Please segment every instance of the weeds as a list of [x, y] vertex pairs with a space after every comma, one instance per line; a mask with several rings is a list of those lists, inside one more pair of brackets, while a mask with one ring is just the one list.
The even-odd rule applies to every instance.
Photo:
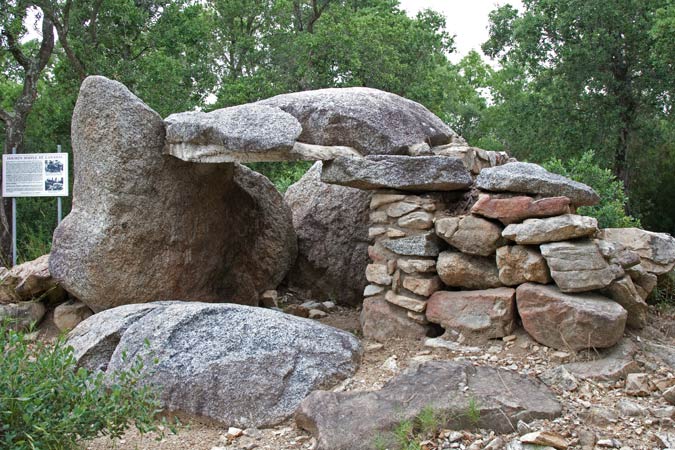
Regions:
[[[51, 448], [67, 450], [79, 448], [80, 442], [102, 435], [118, 438], [131, 426], [135, 426], [141, 434], [161, 430], [157, 425], [156, 416], [160, 411], [157, 391], [142, 384], [143, 363], [139, 358], [130, 370], [114, 374], [110, 379], [101, 373], [91, 373], [83, 368], [77, 369], [72, 347], [68, 347], [62, 336], [53, 344], [29, 342], [22, 333], [11, 330], [6, 324], [0, 324], [0, 355], [3, 359], [0, 365], [0, 448], [25, 449]], [[173, 431], [172, 427], [164, 419], [163, 423]]]

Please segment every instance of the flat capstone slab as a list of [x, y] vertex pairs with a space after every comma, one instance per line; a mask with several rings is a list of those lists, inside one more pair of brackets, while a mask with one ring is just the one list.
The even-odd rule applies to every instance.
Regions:
[[365, 190], [388, 189], [394, 189], [406, 191], [443, 191], [466, 190], [472, 185], [472, 179], [470, 173], [459, 158], [440, 156], [421, 156], [416, 157], [399, 155], [374, 155], [363, 158], [339, 157], [323, 165], [321, 179], [324, 183], [341, 185]]
[[512, 162], [504, 165], [482, 169], [476, 180], [476, 187], [486, 191], [524, 193], [538, 195], [545, 197], [565, 196], [569, 198], [572, 204], [578, 206], [590, 206], [598, 204], [600, 200], [599, 195], [589, 186], [569, 179], [560, 175], [549, 172], [542, 167], [536, 164], [521, 162]]

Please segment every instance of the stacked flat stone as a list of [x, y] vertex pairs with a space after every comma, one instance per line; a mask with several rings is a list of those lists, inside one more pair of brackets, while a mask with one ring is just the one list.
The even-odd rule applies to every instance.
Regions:
[[[634, 229], [598, 229], [597, 219], [576, 214], [577, 207], [597, 204], [599, 197], [590, 187], [549, 172], [537, 165], [512, 161], [507, 156], [466, 146], [461, 140], [444, 146], [409, 148], [409, 156], [391, 156], [366, 159], [338, 158], [325, 166], [322, 181], [376, 191], [371, 200], [369, 237], [374, 241], [370, 249], [362, 321], [364, 336], [382, 341], [393, 337], [422, 337], [439, 325], [444, 331], [444, 338], [468, 343], [504, 337], [512, 333], [520, 319], [526, 331], [539, 343], [562, 350], [611, 347], [622, 337], [625, 327], [644, 328], [647, 316], [646, 298], [656, 285], [656, 277], [675, 267], [675, 240], [671, 236]], [[440, 191], [463, 190], [460, 194]], [[444, 173], [438, 167], [452, 168]]]
[[425, 314], [428, 299], [437, 291], [443, 288], [443, 284], [436, 272], [437, 258], [445, 244], [434, 230], [434, 224], [447, 210], [465, 207], [471, 203], [469, 190], [473, 184], [473, 177], [483, 166], [507, 162], [507, 155], [471, 148], [460, 139], [451, 144], [433, 147], [423, 144], [409, 147], [407, 155], [370, 156], [365, 158], [337, 158], [323, 165], [322, 182], [374, 191], [370, 205], [370, 220], [369, 237], [372, 243], [368, 251], [371, 262], [366, 268], [366, 276], [369, 283], [364, 290], [364, 300], [361, 320], [365, 336], [383, 341], [393, 336], [415, 338], [426, 336], [434, 329]]

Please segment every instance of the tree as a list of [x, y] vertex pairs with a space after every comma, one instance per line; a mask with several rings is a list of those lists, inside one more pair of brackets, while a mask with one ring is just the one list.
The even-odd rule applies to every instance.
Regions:
[[[6, 64], [2, 71], [5, 83], [9, 80], [22, 85], [21, 92], [16, 92], [9, 108], [0, 108], [0, 119], [3, 123], [5, 137], [2, 154], [10, 153], [14, 149], [20, 153], [23, 149], [27, 120], [38, 94], [38, 84], [43, 72], [49, 63], [54, 47], [54, 32], [52, 24], [48, 19], [42, 17], [41, 30], [41, 40], [23, 45], [20, 40], [28, 33], [24, 24], [30, 11], [35, 14], [35, 23], [39, 22], [40, 12], [32, 2], [12, 1], [5, 4], [0, 14], [0, 48], [3, 53], [3, 63]], [[4, 198], [0, 210], [0, 260], [9, 261], [11, 252], [11, 232], [9, 224], [11, 220], [10, 202]], [[12, 60], [6, 56], [11, 55]]]
[[[502, 68], [493, 80], [493, 96], [496, 106], [485, 117], [501, 145], [518, 156], [542, 160], [548, 158], [551, 152], [560, 157], [580, 156], [585, 150], [593, 150], [602, 165], [612, 168], [617, 178], [623, 182], [628, 192], [645, 192], [645, 186], [654, 180], [643, 175], [640, 170], [659, 148], [666, 144], [659, 124], [664, 120], [669, 121], [672, 99], [673, 83], [659, 55], [654, 29], [657, 12], [665, 8], [669, 0], [614, 0], [602, 3], [579, 0], [524, 0], [524, 12], [519, 13], [509, 5], [498, 8], [490, 14], [490, 39], [482, 46], [486, 54], [498, 60]], [[640, 213], [640, 198], [630, 194], [630, 211]]]

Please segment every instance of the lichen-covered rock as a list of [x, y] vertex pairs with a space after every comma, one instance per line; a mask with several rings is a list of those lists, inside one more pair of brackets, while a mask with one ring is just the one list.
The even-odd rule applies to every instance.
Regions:
[[302, 125], [302, 132], [298, 140], [305, 143], [329, 146], [349, 146], [366, 155], [379, 154], [404, 154], [408, 148], [416, 144], [427, 143], [432, 146], [449, 143], [458, 136], [445, 123], [420, 104], [397, 95], [371, 88], [351, 87], [314, 90], [280, 95], [259, 102], [256, 104], [279, 108], [295, 117]]
[[60, 331], [69, 331], [75, 328], [80, 323], [93, 315], [93, 311], [82, 302], [75, 300], [71, 300], [57, 306], [54, 310], [53, 317], [54, 323]]
[[476, 187], [487, 191], [523, 193], [550, 197], [563, 196], [568, 197], [574, 206], [591, 206], [597, 204], [600, 199], [593, 189], [586, 185], [552, 173], [536, 164], [521, 162], [513, 162], [504, 165], [483, 169], [476, 180]]
[[427, 334], [429, 327], [411, 320], [407, 314], [407, 310], [390, 303], [380, 296], [364, 299], [360, 319], [361, 326], [364, 337], [378, 341], [385, 342], [393, 338], [418, 340], [424, 338]]
[[[377, 447], [376, 443], [378, 439], [390, 448], [396, 448], [396, 442], [391, 432], [403, 421], [413, 421], [422, 410], [430, 408], [444, 419], [438, 425], [450, 429], [463, 429], [474, 427], [493, 430], [500, 434], [513, 432], [513, 425], [521, 420], [527, 422], [538, 419], [552, 419], [560, 415], [562, 410], [554, 395], [542, 384], [512, 371], [472, 365], [466, 362], [444, 361], [431, 361], [413, 367], [390, 381], [380, 391], [356, 392], [340, 392], [316, 391], [303, 401], [295, 416], [298, 426], [312, 433], [317, 440], [317, 450], [369, 450]], [[473, 409], [476, 417], [471, 419], [466, 412]]]
[[528, 282], [534, 282], [543, 284], [547, 284], [552, 281], [549, 269], [545, 259], [541, 254], [538, 249], [526, 246], [517, 245], [513, 246], [504, 246], [497, 249], [496, 257], [497, 266], [499, 270], [499, 278], [502, 283], [507, 286], [516, 286]]
[[445, 251], [439, 255], [436, 268], [437, 272], [444, 284], [453, 287], [459, 287], [469, 289], [487, 289], [501, 287], [503, 283], [499, 280], [498, 269], [494, 257], [486, 257], [470, 255], [458, 252], [450, 251]]
[[628, 312], [626, 325], [631, 328], [642, 329], [647, 324], [648, 306], [644, 300], [637, 291], [630, 277], [625, 276], [614, 281], [603, 290], [603, 294], [611, 298], [623, 307]]
[[493, 289], [465, 291], [439, 291], [433, 294], [427, 303], [426, 316], [430, 322], [439, 324], [446, 330], [450, 329], [473, 341], [501, 338], [510, 334], [515, 328], [515, 289], [505, 287]]
[[619, 304], [605, 297], [595, 294], [565, 294], [554, 286], [526, 283], [516, 288], [516, 297], [517, 307], [525, 330], [539, 343], [559, 350], [576, 351], [588, 348], [607, 348], [617, 343], [623, 334], [626, 322], [627, 313]]
[[639, 254], [641, 260], [640, 264], [646, 271], [659, 275], [669, 272], [675, 267], [675, 238], [667, 233], [657, 233], [644, 230], [637, 228], [609, 228], [601, 230], [601, 235], [604, 240], [619, 243]]
[[426, 233], [418, 235], [396, 239], [385, 240], [380, 243], [388, 250], [398, 255], [407, 256], [413, 256], [428, 257], [437, 256], [440, 252], [440, 241], [433, 232], [426, 232]]
[[290, 212], [271, 182], [264, 177], [240, 165], [228, 164], [203, 165], [187, 163], [163, 154], [165, 131], [162, 118], [118, 82], [97, 76], [87, 78], [82, 85], [72, 120], [72, 138], [76, 171], [73, 193], [73, 209], [55, 231], [49, 266], [53, 277], [68, 291], [96, 312], [123, 304], [147, 302], [175, 298], [207, 302], [228, 301], [257, 305], [259, 293], [278, 286], [296, 256], [296, 242]]
[[369, 204], [371, 200], [371, 194], [357, 189], [323, 183], [320, 179], [322, 162], [317, 162], [301, 179], [287, 190], [284, 198], [292, 213], [293, 222], [298, 238], [298, 257], [287, 277], [287, 282], [291, 288], [298, 290], [312, 298], [333, 298], [342, 303], [356, 305], [362, 300], [361, 294], [367, 284], [366, 275], [366, 268], [368, 264], [368, 247], [370, 240], [368, 234]]
[[565, 215], [541, 219], [527, 219], [523, 223], [507, 225], [502, 234], [504, 237], [522, 245], [547, 243], [592, 236], [598, 231], [597, 224], [597, 219], [586, 216], [569, 214]]
[[507, 225], [525, 220], [531, 218], [541, 218], [562, 215], [570, 213], [570, 199], [566, 197], [550, 197], [537, 200], [528, 196], [520, 196], [505, 198], [496, 198], [487, 194], [481, 194], [477, 202], [472, 206], [471, 213], [489, 218], [496, 219]]
[[499, 225], [479, 217], [467, 215], [452, 217], [445, 217], [436, 220], [435, 225], [436, 234], [448, 243], [463, 253], [482, 256], [488, 256], [494, 254], [497, 248], [505, 242], [501, 235], [502, 229]]
[[282, 160], [291, 159], [288, 154], [302, 131], [300, 124], [294, 117], [278, 108], [269, 107], [255, 104], [246, 104], [207, 112], [194, 111], [172, 114], [166, 118], [166, 145], [169, 153], [186, 161], [197, 162], [247, 162], [273, 160], [272, 155], [280, 156]]
[[32, 261], [29, 261], [13, 267], [8, 270], [3, 268], [0, 272], [0, 304], [25, 301], [36, 298], [41, 298], [46, 301], [51, 302], [56, 302], [61, 301], [66, 298], [67, 294], [58, 284], [53, 278], [49, 270], [49, 259], [50, 255], [46, 254]]
[[339, 157], [324, 164], [321, 177], [322, 182], [368, 190], [379, 189], [393, 189], [405, 191], [443, 191], [466, 190], [471, 186], [472, 182], [470, 174], [459, 159], [439, 156], [423, 156], [417, 157], [397, 155], [373, 155], [365, 158], [345, 157]]
[[94, 315], [77, 326], [69, 335], [68, 344], [73, 346], [78, 364], [92, 370], [103, 370], [107, 375], [131, 369], [138, 357], [144, 362], [144, 382], [161, 387], [161, 404], [166, 410], [184, 413], [243, 428], [275, 425], [289, 417], [304, 398], [315, 389], [328, 386], [352, 375], [358, 364], [360, 353], [359, 341], [352, 334], [311, 321], [271, 310], [238, 305], [172, 301], [140, 305], [126, 305]]
[[602, 255], [595, 241], [585, 240], [573, 241], [555, 242], [541, 245], [540, 249], [550, 269], [552, 277], [562, 292], [582, 292], [600, 289], [607, 287], [616, 279], [625, 273], [619, 264], [609, 264]]
[[0, 323], [6, 322], [9, 327], [18, 331], [23, 331], [28, 329], [34, 325], [38, 325], [45, 315], [46, 309], [42, 303], [37, 301], [24, 301], [16, 303], [0, 304]]

